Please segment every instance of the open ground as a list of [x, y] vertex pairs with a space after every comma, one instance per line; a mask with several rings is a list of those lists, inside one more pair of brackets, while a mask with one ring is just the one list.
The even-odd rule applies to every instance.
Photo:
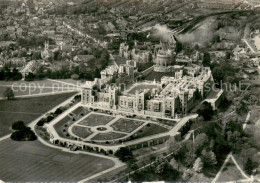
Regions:
[[2, 181], [9, 182], [68, 182], [76, 182], [112, 167], [114, 166], [114, 162], [110, 160], [94, 156], [61, 151], [50, 147], [45, 146], [38, 141], [28, 142], [18, 142], [7, 139], [0, 142], [0, 176]]
[[12, 124], [13, 123], [19, 120], [23, 121], [27, 124], [41, 115], [62, 102], [75, 94], [76, 93], [66, 93], [68, 94], [63, 94], [48, 96], [39, 97], [27, 98], [23, 98], [12, 100], [0, 100], [0, 117], [1, 115], [0, 122], [1, 127], [0, 130], [0, 137], [6, 135], [11, 132], [10, 128]]

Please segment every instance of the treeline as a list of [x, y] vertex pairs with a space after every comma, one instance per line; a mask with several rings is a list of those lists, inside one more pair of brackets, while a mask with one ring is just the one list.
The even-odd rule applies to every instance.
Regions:
[[36, 73], [37, 74], [29, 73], [25, 76], [25, 81], [30, 81], [37, 80], [45, 78], [58, 79], [68, 79], [70, 78], [75, 79], [94, 80], [94, 78], [100, 78], [100, 72], [108, 66], [109, 60], [109, 56], [107, 52], [103, 50], [101, 51], [97, 50], [93, 52], [96, 58], [92, 59], [86, 64], [88, 64], [87, 66], [82, 63], [75, 67], [71, 69], [69, 65], [65, 65], [57, 71], [53, 71], [49, 69], [44, 69], [44, 67], [40, 67]]
[[85, 5], [81, 4], [80, 6], [74, 6], [64, 5], [57, 7], [53, 10], [49, 10], [48, 12], [49, 14], [62, 15], [72, 15], [72, 14], [76, 15], [85, 14], [94, 13], [98, 11], [98, 6], [92, 6], [92, 7]]
[[11, 70], [10, 68], [6, 67], [4, 67], [0, 72], [0, 80], [10, 81], [10, 80], [14, 81], [21, 80], [22, 78], [22, 74], [18, 71], [19, 70], [15, 68]]
[[27, 48], [28, 47], [33, 47], [44, 46], [45, 41], [49, 41], [49, 44], [55, 44], [55, 41], [53, 39], [49, 38], [46, 36], [36, 36], [38, 37], [32, 36], [34, 37], [25, 38], [27, 39], [19, 37], [17, 40], [17, 44], [20, 46]]

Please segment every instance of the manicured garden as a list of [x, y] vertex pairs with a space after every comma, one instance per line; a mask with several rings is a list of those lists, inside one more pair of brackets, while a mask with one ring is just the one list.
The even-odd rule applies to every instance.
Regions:
[[125, 135], [125, 134], [113, 132], [108, 132], [110, 133], [100, 133], [93, 137], [92, 140], [113, 140], [121, 138], [127, 135]]
[[119, 119], [119, 120], [112, 124], [111, 127], [113, 127], [115, 131], [125, 132], [129, 133], [133, 131], [144, 123], [144, 122], [139, 121], [135, 120], [127, 119]]
[[155, 124], [151, 123], [148, 124], [142, 128], [136, 133], [132, 136], [135, 138], [140, 138], [144, 137], [158, 134], [168, 132], [166, 131], [170, 131], [169, 130], [165, 128]]
[[108, 123], [115, 118], [110, 116], [104, 115], [94, 114], [90, 114], [89, 116], [79, 123], [79, 124], [87, 126], [92, 126], [90, 127], [95, 126], [106, 125]]
[[72, 132], [77, 136], [81, 138], [86, 138], [93, 133], [91, 132], [90, 128], [80, 126], [76, 126], [76, 125], [72, 127]]
[[71, 136], [68, 132], [68, 130], [69, 126], [70, 126], [77, 121], [73, 121], [71, 117], [67, 116], [65, 117], [57, 123], [54, 126], [54, 128], [60, 137], [65, 138], [71, 139], [75, 139], [75, 138]]

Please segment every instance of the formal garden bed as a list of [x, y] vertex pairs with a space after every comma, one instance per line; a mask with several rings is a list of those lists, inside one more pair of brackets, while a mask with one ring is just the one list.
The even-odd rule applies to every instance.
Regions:
[[119, 120], [112, 124], [111, 127], [116, 131], [125, 132], [129, 133], [133, 131], [144, 123], [144, 122], [139, 121], [135, 120], [127, 119], [119, 119]]
[[100, 140], [104, 141], [109, 140], [113, 140], [121, 138], [127, 135], [125, 135], [125, 134], [113, 132], [108, 132], [110, 133], [100, 133], [93, 137], [91, 140]]
[[91, 126], [91, 127], [105, 125], [115, 118], [110, 116], [104, 115], [94, 114], [90, 114], [89, 116], [84, 119], [84, 120], [79, 123], [80, 125]]
[[90, 129], [90, 128], [78, 126], [76, 125], [72, 127], [72, 130], [73, 134], [74, 134], [79, 137], [82, 138], [86, 138], [93, 133]]
[[165, 128], [155, 124], [151, 123], [148, 124], [142, 128], [137, 132], [133, 135], [132, 136], [134, 139], [141, 138], [154, 135], [162, 133], [168, 132], [169, 130]]

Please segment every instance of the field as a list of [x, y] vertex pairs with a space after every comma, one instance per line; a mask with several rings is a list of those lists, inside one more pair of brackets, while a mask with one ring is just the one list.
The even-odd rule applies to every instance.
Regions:
[[115, 128], [113, 129], [117, 131], [125, 132], [129, 133], [133, 131], [137, 128], [143, 124], [143, 122], [135, 120], [125, 119], [119, 119], [119, 120], [112, 124], [111, 127]]
[[147, 125], [140, 129], [136, 134], [135, 136], [134, 134], [134, 138], [140, 138], [153, 135], [161, 133], [164, 133], [168, 131], [169, 130], [165, 128], [155, 124], [150, 124], [148, 125]]
[[93, 133], [90, 131], [90, 128], [78, 126], [77, 127], [76, 125], [72, 127], [72, 132], [76, 135], [81, 138], [86, 138]]
[[125, 136], [127, 135], [119, 133], [111, 132], [109, 133], [100, 133], [93, 137], [92, 140], [112, 140], [120, 138]]
[[26, 95], [36, 94], [49, 93], [61, 91], [68, 91], [74, 89], [72, 85], [60, 83], [47, 80], [42, 80], [38, 81], [33, 81], [29, 82], [25, 81], [0, 81], [0, 97], [3, 97], [3, 94], [7, 87], [13, 89], [15, 96]]
[[26, 98], [22, 98], [6, 101], [8, 100], [0, 100], [0, 126], [1, 124], [0, 133], [0, 137], [6, 135], [12, 131], [8, 128], [10, 128], [12, 124], [13, 123], [19, 120], [23, 121], [27, 124], [41, 115], [54, 107], [70, 97], [74, 95], [74, 93], [71, 93], [67, 94], [63, 94], [47, 96], [40, 97]]
[[39, 141], [27, 142], [18, 142], [8, 139], [0, 142], [0, 179], [6, 182], [71, 182], [75, 182], [112, 167], [115, 164], [110, 160], [105, 159], [93, 156], [81, 154], [77, 154], [65, 152], [49, 147], [42, 145]]
[[87, 126], [92, 126], [90, 127], [94, 126], [105, 125], [109, 122], [114, 119], [114, 117], [103, 115], [93, 114], [91, 114], [81, 122], [79, 124]]

